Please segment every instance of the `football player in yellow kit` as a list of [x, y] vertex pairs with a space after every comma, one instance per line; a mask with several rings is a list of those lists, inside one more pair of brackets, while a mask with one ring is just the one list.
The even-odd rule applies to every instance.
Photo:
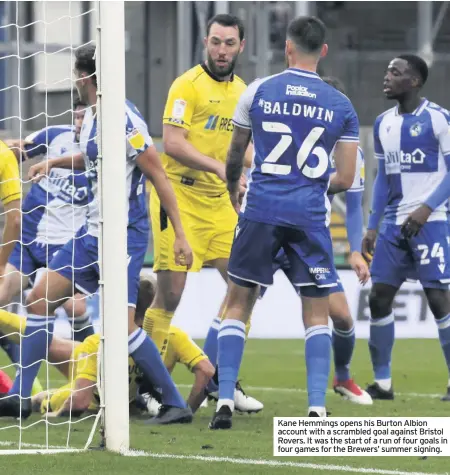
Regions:
[[[57, 366], [68, 379], [68, 383], [62, 387], [50, 392], [50, 398], [45, 391], [32, 398], [34, 410], [39, 410], [48, 417], [78, 416], [87, 411], [97, 411], [99, 399], [97, 384], [97, 376], [98, 372], [97, 359], [100, 342], [100, 335], [96, 334], [89, 337], [80, 344], [54, 337], [50, 351], [50, 359], [53, 363], [71, 361], [68, 365]], [[170, 331], [170, 341], [164, 362], [171, 373], [177, 363], [182, 363], [194, 374], [195, 380], [187, 401], [194, 413], [204, 399], [204, 390], [215, 370], [204, 353], [191, 339], [186, 333], [177, 327], [171, 326]], [[149, 278], [141, 278], [136, 313], [136, 324], [141, 325], [145, 311], [152, 302], [155, 292], [155, 282]], [[139, 398], [139, 388], [144, 379], [133, 360], [129, 357], [129, 400], [131, 404]], [[160, 404], [156, 404], [153, 415], [157, 413]]]

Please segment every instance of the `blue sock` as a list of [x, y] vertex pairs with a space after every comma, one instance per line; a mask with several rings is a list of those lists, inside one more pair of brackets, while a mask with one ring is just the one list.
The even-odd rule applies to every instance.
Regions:
[[91, 317], [89, 313], [85, 313], [85, 314], [79, 317], [74, 317], [72, 320], [72, 327], [74, 331], [74, 340], [77, 341], [82, 342], [88, 337], [95, 333], [94, 328], [91, 322]]
[[21, 364], [18, 368], [14, 382], [9, 394], [21, 395], [21, 397], [27, 398], [31, 396], [32, 389], [35, 378], [37, 377], [42, 360], [46, 360], [48, 355], [48, 348], [52, 342], [55, 317], [51, 316], [46, 317], [30, 314], [27, 316], [27, 322], [22, 341], [22, 359]]
[[19, 362], [20, 356], [20, 349], [19, 345], [11, 341], [0, 332], [0, 346], [6, 353], [11, 361], [11, 362], [15, 364]]
[[333, 327], [332, 338], [332, 343], [334, 354], [335, 373], [336, 379], [340, 382], [347, 381], [350, 377], [349, 368], [355, 344], [355, 331], [353, 325], [350, 330], [341, 330]]
[[307, 374], [307, 379], [308, 401], [309, 407], [321, 407], [325, 408], [325, 401], [331, 362], [331, 329], [326, 325], [316, 325], [306, 329], [305, 340], [305, 354]]
[[245, 324], [240, 321], [232, 319], [225, 319], [221, 322], [218, 334], [218, 354], [219, 376], [219, 398], [218, 409], [224, 404], [230, 406], [231, 410], [234, 410], [234, 395], [235, 387], [238, 376], [243, 354], [246, 335], [245, 334]]
[[161, 390], [162, 396], [162, 403], [168, 405], [184, 408], [188, 406], [176, 387], [169, 373], [162, 360], [158, 349], [153, 342], [140, 327], [130, 335], [128, 341], [128, 350], [129, 354], [142, 371], [147, 379], [157, 388]]
[[436, 323], [438, 327], [438, 331], [440, 343], [443, 351], [449, 373], [450, 375], [450, 314], [439, 320], [436, 319]]
[[370, 319], [370, 329], [369, 348], [374, 372], [376, 380], [391, 379], [391, 358], [394, 341], [395, 328], [394, 327], [394, 314], [392, 313], [380, 319]]
[[[206, 355], [213, 366], [216, 367], [217, 362], [218, 348], [218, 334], [221, 321], [219, 318], [215, 318], [212, 323], [209, 329], [204, 345], [203, 350]], [[212, 392], [217, 391], [218, 387], [212, 377], [207, 387], [208, 391]]]

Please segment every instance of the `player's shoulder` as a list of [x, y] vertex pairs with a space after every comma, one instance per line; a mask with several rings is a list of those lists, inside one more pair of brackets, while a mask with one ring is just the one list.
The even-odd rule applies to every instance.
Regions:
[[179, 76], [174, 80], [173, 85], [183, 86], [182, 85], [192, 86], [200, 80], [202, 79], [206, 79], [209, 77], [207, 73], [206, 69], [203, 64], [199, 64], [186, 71]]
[[181, 329], [180, 328], [173, 325], [170, 325], [169, 331], [170, 339], [175, 338], [180, 340], [184, 339], [188, 339], [189, 337], [186, 332], [185, 332]]
[[98, 350], [100, 343], [100, 334], [96, 333], [92, 335], [91, 335], [84, 340], [78, 347], [79, 352], [84, 353], [88, 353], [90, 354], [94, 352], [99, 351]]
[[143, 116], [135, 104], [127, 99], [126, 102], [126, 115], [127, 123], [126, 125], [127, 129], [137, 129], [135, 128], [143, 129], [147, 129], [147, 125], [145, 120]]
[[68, 135], [72, 136], [75, 130], [74, 126], [70, 125], [56, 125], [52, 126], [48, 126], [38, 130], [28, 135], [25, 140], [28, 142], [34, 142], [36, 139], [40, 142], [45, 142], [49, 144], [58, 138], [62, 138]]
[[450, 121], [450, 112], [445, 108], [435, 103], [427, 100], [424, 106], [424, 110], [429, 114], [430, 119], [436, 118], [437, 119], [441, 119], [441, 120], [445, 119], [446, 122]]
[[391, 108], [378, 115], [375, 120], [374, 125], [376, 127], [380, 125], [382, 121], [387, 120], [391, 119], [390, 118], [395, 116], [396, 112], [396, 106], [395, 106]]

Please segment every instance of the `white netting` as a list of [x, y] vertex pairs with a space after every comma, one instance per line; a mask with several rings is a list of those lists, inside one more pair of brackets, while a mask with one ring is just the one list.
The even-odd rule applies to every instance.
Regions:
[[[1, 215], [3, 234], [0, 255], [0, 267], [10, 251], [9, 264], [1, 270], [0, 287], [0, 363], [0, 369], [14, 379], [15, 369], [22, 366], [22, 339], [33, 335], [23, 336], [25, 320], [16, 315], [26, 316], [29, 304], [27, 286], [42, 258], [46, 266], [63, 243], [76, 235], [87, 206], [88, 193], [85, 172], [55, 168], [44, 170], [45, 177], [36, 185], [29, 178], [29, 166], [54, 157], [67, 156], [75, 157], [79, 151], [74, 126], [87, 105], [74, 106], [76, 97], [73, 72], [76, 50], [82, 46], [94, 42], [97, 22], [96, 2], [63, 1], [53, 2], [2, 2], [0, 36], [0, 100], [4, 106], [0, 116], [0, 138], [8, 143], [19, 158], [19, 178], [15, 174], [9, 151], [3, 146], [0, 155], [0, 192], [3, 203]], [[73, 384], [68, 386], [66, 391], [53, 394], [51, 390], [57, 389], [73, 381], [76, 371], [92, 362], [86, 355], [93, 355], [96, 361], [100, 337], [80, 352], [76, 339], [81, 340], [91, 322], [85, 317], [92, 316], [95, 330], [99, 331], [98, 306], [95, 295], [88, 294], [68, 303], [65, 309], [58, 309], [53, 342], [42, 363], [38, 378], [43, 390], [40, 394], [51, 403], [45, 405], [44, 414], [34, 413], [27, 419], [0, 418], [0, 450], [46, 450], [55, 451], [86, 447], [91, 441], [98, 419], [98, 401], [96, 381], [92, 381], [90, 389], [95, 389], [91, 407], [93, 412], [74, 418], [70, 410], [68, 417], [50, 418], [68, 396], [72, 407]], [[45, 292], [46, 309], [51, 302], [48, 285]], [[20, 211], [22, 230], [18, 235], [17, 210]], [[16, 354], [17, 362], [11, 362], [7, 353]], [[24, 149], [23, 139], [29, 140], [25, 154], [18, 149]], [[48, 282], [48, 274], [42, 272], [40, 277]], [[39, 394], [39, 389], [35, 389], [34, 395]]]

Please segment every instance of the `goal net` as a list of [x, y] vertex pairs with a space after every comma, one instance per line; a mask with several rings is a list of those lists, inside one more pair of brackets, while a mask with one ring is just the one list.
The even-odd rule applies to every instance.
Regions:
[[[0, 400], [9, 399], [8, 408], [16, 407], [6, 418], [0, 403], [0, 455], [9, 453], [77, 451], [100, 445], [115, 451], [127, 450], [129, 444], [127, 350], [126, 235], [124, 2], [43, 1], [39, 2], [0, 2], [0, 186], [2, 239], [0, 249]], [[89, 289], [78, 286], [75, 276], [84, 266], [77, 258], [77, 240], [83, 237], [93, 186], [99, 189], [99, 233], [98, 260], [89, 264], [99, 267], [100, 280]], [[74, 69], [76, 51], [88, 45], [95, 47], [97, 94], [95, 102], [78, 97]], [[55, 290], [57, 284], [45, 270], [67, 242], [71, 248], [71, 264], [64, 267], [62, 275], [69, 280], [75, 297], [67, 300]], [[91, 107], [96, 121], [96, 134], [88, 139], [98, 147], [97, 159], [80, 168], [81, 151], [91, 144], [83, 143], [82, 124], [83, 116]], [[31, 362], [25, 339], [46, 347], [45, 358], [37, 357]], [[30, 394], [28, 371], [37, 364], [41, 365]]]

